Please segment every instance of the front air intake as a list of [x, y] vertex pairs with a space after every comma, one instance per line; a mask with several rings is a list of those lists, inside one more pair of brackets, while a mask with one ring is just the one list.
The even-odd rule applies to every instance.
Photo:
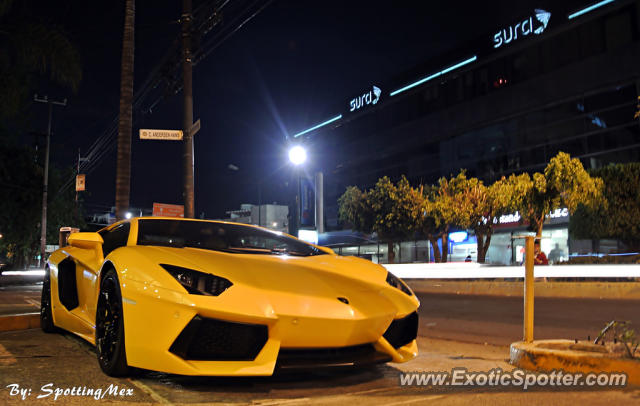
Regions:
[[408, 344], [416, 339], [418, 330], [418, 316], [417, 311], [403, 318], [394, 320], [384, 334], [384, 338], [396, 349]]
[[186, 360], [229, 361], [250, 361], [255, 359], [268, 340], [268, 327], [264, 325], [259, 325], [231, 322], [195, 316], [179, 335], [170, 348], [170, 352]]

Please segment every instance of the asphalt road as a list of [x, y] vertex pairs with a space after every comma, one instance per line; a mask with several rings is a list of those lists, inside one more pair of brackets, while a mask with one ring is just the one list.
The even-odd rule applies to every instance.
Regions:
[[[523, 331], [523, 299], [516, 297], [506, 297], [442, 294], [418, 294], [421, 304], [419, 312], [420, 316], [420, 335], [427, 337], [461, 341], [465, 342], [498, 345], [508, 345], [512, 342], [521, 340]], [[611, 320], [631, 321], [636, 330], [640, 330], [640, 300], [574, 299], [550, 298], [536, 298], [534, 310], [534, 339], [560, 338], [585, 340], [589, 335], [593, 340], [602, 328]]]

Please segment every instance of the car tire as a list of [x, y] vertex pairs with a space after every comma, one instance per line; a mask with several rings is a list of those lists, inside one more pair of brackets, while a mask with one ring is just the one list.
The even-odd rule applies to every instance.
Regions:
[[52, 315], [51, 299], [50, 276], [50, 270], [47, 268], [45, 272], [41, 297], [40, 310], [40, 325], [42, 330], [46, 333], [54, 333], [59, 331], [55, 326]]
[[122, 298], [119, 284], [117, 274], [112, 268], [106, 272], [101, 281], [96, 313], [96, 326], [95, 335], [96, 351], [99, 364], [103, 372], [108, 375], [113, 377], [130, 375], [131, 371], [127, 364], [125, 345], [124, 323], [122, 305]]

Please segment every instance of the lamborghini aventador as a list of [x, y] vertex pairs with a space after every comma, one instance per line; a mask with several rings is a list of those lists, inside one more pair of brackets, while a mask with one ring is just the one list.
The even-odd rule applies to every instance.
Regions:
[[320, 366], [365, 365], [388, 362], [405, 362], [417, 356], [418, 300], [406, 284], [381, 266], [361, 258], [337, 256], [331, 249], [306, 243], [288, 235], [254, 226], [224, 222], [156, 217], [140, 217], [116, 223], [97, 232], [77, 232], [69, 236], [68, 245], [54, 252], [48, 259], [41, 303], [41, 326], [46, 333], [63, 329], [78, 335], [95, 346], [99, 365], [107, 375], [125, 376], [136, 368], [188, 375], [256, 376], [273, 374], [277, 368], [314, 368]]

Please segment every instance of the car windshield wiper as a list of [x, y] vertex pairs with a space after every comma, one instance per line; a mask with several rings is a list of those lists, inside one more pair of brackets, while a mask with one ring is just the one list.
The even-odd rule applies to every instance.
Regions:
[[279, 255], [302, 256], [306, 256], [311, 255], [306, 253], [295, 251], [290, 251], [286, 248], [273, 248], [271, 249], [255, 247], [228, 247], [225, 251], [232, 252], [242, 253], [257, 254], [268, 254]]
[[251, 247], [229, 247], [225, 249], [223, 251], [240, 253], [259, 254], [270, 254], [271, 252], [270, 250], [265, 248]]
[[316, 255], [313, 252], [307, 253], [295, 251], [290, 251], [286, 248], [272, 248], [271, 253], [280, 255], [301, 256], [305, 256]]
[[290, 251], [286, 248], [273, 248], [271, 249], [259, 247], [236, 247], [232, 246], [224, 248], [213, 248], [190, 245], [188, 245], [185, 247], [204, 249], [232, 253], [252, 254], [273, 255], [307, 256], [318, 255], [322, 252], [317, 251], [309, 252], [309, 253], [294, 251]]

